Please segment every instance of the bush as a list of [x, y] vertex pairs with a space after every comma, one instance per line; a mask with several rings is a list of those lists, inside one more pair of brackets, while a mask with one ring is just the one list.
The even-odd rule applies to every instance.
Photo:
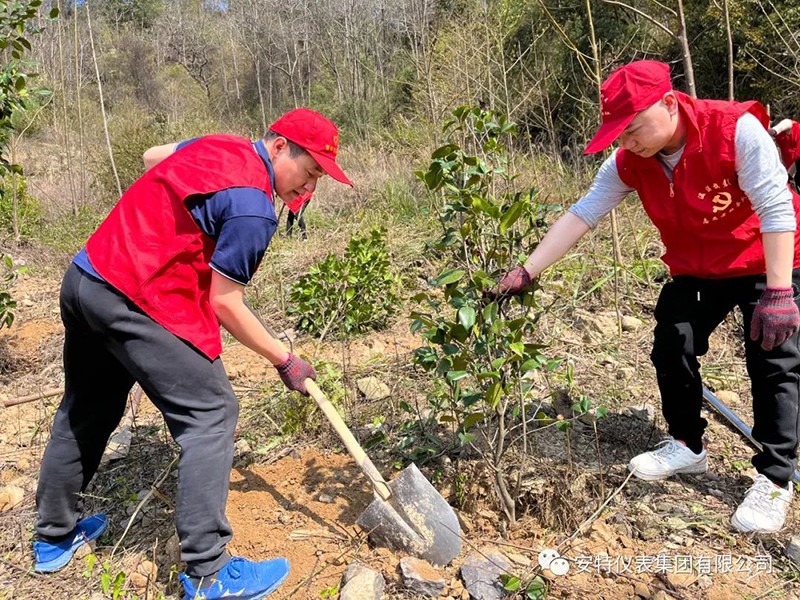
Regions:
[[292, 305], [287, 312], [299, 318], [297, 327], [321, 338], [329, 333], [339, 336], [385, 327], [398, 301], [397, 291], [398, 279], [390, 270], [390, 260], [386, 246], [386, 229], [374, 228], [370, 234], [362, 237], [353, 235], [342, 259], [331, 253], [292, 286], [290, 296]]
[[[541, 346], [531, 342], [538, 321], [532, 289], [512, 298], [494, 298], [486, 294], [495, 288], [498, 277], [520, 260], [542, 232], [546, 212], [552, 208], [537, 202], [534, 190], [515, 192], [506, 147], [516, 127], [502, 115], [476, 108], [460, 107], [444, 127], [448, 143], [434, 151], [429, 169], [417, 174], [431, 192], [441, 194], [443, 202], [438, 215], [443, 233], [433, 249], [447, 265], [431, 283], [433, 289], [415, 296], [422, 308], [412, 314], [412, 331], [421, 333], [427, 344], [414, 352], [415, 363], [438, 376], [443, 393], [437, 407], [440, 421], [455, 423], [461, 444], [475, 442], [477, 430], [482, 432], [492, 452], [486, 457], [492, 467], [503, 506], [510, 521], [515, 520], [515, 500], [503, 477], [502, 460], [508, 445], [507, 418], [527, 420], [529, 382], [522, 377], [529, 370], [555, 367], [558, 363], [545, 359]], [[486, 426], [480, 431], [475, 425], [483, 422]]]
[[16, 215], [19, 235], [23, 237], [30, 237], [42, 220], [43, 210], [39, 201], [28, 193], [27, 180], [22, 174], [7, 173], [3, 179], [0, 189], [0, 227], [5, 233], [14, 234], [14, 216], [15, 212], [14, 205], [16, 190]]

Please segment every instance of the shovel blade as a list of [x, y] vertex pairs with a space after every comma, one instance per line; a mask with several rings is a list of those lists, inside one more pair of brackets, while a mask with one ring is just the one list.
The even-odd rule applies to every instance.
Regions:
[[459, 554], [461, 547], [461, 529], [456, 515], [452, 508], [418, 469], [414, 463], [401, 472], [388, 486], [392, 494], [388, 501], [377, 497], [357, 520], [357, 524], [367, 531], [373, 544], [404, 552], [439, 566], [447, 565]]

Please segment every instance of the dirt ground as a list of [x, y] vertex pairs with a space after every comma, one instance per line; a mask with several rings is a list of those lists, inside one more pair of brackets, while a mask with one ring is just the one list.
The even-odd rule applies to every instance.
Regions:
[[[457, 569], [469, 553], [500, 550], [510, 558], [513, 573], [525, 578], [541, 572], [536, 561], [540, 550], [553, 547], [570, 560], [570, 573], [557, 577], [547, 570], [552, 598], [655, 598], [659, 599], [798, 598], [797, 569], [781, 556], [786, 541], [800, 530], [795, 501], [787, 530], [775, 536], [734, 535], [727, 521], [748, 485], [749, 446], [723, 422], [709, 414], [711, 470], [707, 476], [652, 483], [628, 479], [625, 464], [630, 455], [651, 445], [663, 433], [657, 409], [653, 420], [633, 417], [620, 404], [598, 426], [598, 433], [577, 430], [570, 440], [554, 429], [536, 433], [537, 459], [523, 477], [526, 489], [521, 519], [510, 527], [501, 516], [490, 482], [472, 456], [463, 456], [457, 463], [438, 459], [423, 466], [423, 470], [453, 504], [460, 504], [465, 536], [465, 551], [441, 574], [446, 583], [442, 598], [463, 598]], [[380, 571], [387, 580], [386, 598], [412, 598], [400, 582], [397, 553], [371, 548], [354, 522], [372, 499], [363, 477], [326, 427], [315, 436], [258, 438], [252, 433], [265, 411], [260, 387], [277, 383], [271, 368], [239, 345], [231, 345], [224, 356], [235, 388], [241, 392], [243, 408], [227, 513], [235, 533], [230, 551], [256, 560], [285, 555], [293, 570], [275, 598], [335, 598], [345, 567], [356, 559]], [[175, 446], [169, 439], [156, 411], [145, 399], [136, 422], [129, 457], [103, 466], [85, 501], [89, 509], [109, 513], [112, 525], [96, 546], [97, 565], [91, 570], [84, 556], [56, 575], [42, 576], [31, 573], [30, 543], [35, 515], [34, 499], [39, 463], [58, 396], [0, 410], [0, 484], [23, 489], [23, 498], [3, 512], [0, 530], [0, 597], [4, 599], [104, 598], [103, 575], [127, 574], [119, 598], [178, 598], [176, 576], [181, 569], [174, 535]], [[58, 279], [26, 276], [18, 284], [20, 307], [14, 328], [0, 330], [0, 401], [63, 385], [60, 365], [62, 332], [56, 306]], [[624, 352], [612, 351], [599, 342], [592, 356], [573, 354], [579, 386], [608, 395], [619, 393], [624, 403], [657, 405], [655, 386], [642, 366], [647, 344], [646, 332], [630, 334]], [[389, 373], [406, 365], [415, 341], [402, 322], [387, 332], [345, 347], [332, 343], [321, 348], [319, 356], [365, 373]], [[718, 364], [728, 365], [732, 375], [711, 379], [743, 394], [737, 411], [747, 417], [746, 389], [728, 349], [735, 344], [724, 335], [712, 351]], [[555, 315], [545, 332], [564, 345], [559, 351], [570, 356], [571, 336], [582, 337], [573, 314]], [[656, 572], [658, 556], [688, 556], [695, 566], [688, 573]], [[389, 453], [375, 451], [376, 462], [387, 475], [395, 472]], [[411, 392], [399, 378], [391, 380], [393, 395], [410, 398]], [[459, 496], [454, 484], [458, 473], [468, 475], [468, 489]], [[360, 407], [352, 398], [342, 407], [348, 414]], [[606, 499], [606, 508], [598, 518], [593, 512]], [[641, 370], [641, 378], [632, 378], [625, 369]], [[303, 351], [311, 352], [314, 345], [303, 341]]]

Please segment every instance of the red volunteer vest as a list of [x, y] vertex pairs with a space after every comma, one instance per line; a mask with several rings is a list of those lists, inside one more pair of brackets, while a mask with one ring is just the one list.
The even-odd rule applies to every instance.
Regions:
[[800, 122], [794, 122], [789, 130], [782, 133], [776, 136], [776, 142], [780, 151], [782, 161], [786, 168], [788, 169], [794, 165], [796, 161], [800, 159]]
[[[677, 91], [681, 116], [687, 126], [686, 144], [682, 157], [673, 172], [673, 182], [669, 181], [661, 163], [655, 157], [643, 158], [623, 149], [617, 150], [616, 165], [622, 182], [636, 190], [648, 215], [658, 229], [666, 249], [662, 259], [669, 268], [671, 275], [687, 275], [709, 278], [720, 278], [766, 273], [759, 220], [744, 192], [739, 188], [735, 168], [735, 131], [738, 118], [746, 112], [751, 112], [768, 128], [769, 120], [763, 105], [754, 101], [744, 103], [693, 99]], [[796, 235], [794, 268], [800, 267], [800, 236]], [[792, 193], [796, 214], [800, 205], [800, 196]]]
[[227, 135], [214, 135], [201, 138], [167, 158], [148, 171], [129, 188], [87, 243], [86, 248], [92, 266], [110, 284], [126, 296], [164, 328], [191, 344], [210, 359], [215, 360], [222, 352], [219, 324], [209, 302], [211, 275], [209, 264], [216, 243], [198, 227], [186, 206], [186, 200], [195, 195], [204, 195], [235, 187], [248, 187], [260, 189], [273, 198], [267, 168], [248, 139]]

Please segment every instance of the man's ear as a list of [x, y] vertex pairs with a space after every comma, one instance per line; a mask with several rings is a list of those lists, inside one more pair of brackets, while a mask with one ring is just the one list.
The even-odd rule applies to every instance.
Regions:
[[678, 112], [678, 101], [675, 95], [674, 91], [671, 90], [665, 94], [662, 99], [670, 115], [676, 115]]

